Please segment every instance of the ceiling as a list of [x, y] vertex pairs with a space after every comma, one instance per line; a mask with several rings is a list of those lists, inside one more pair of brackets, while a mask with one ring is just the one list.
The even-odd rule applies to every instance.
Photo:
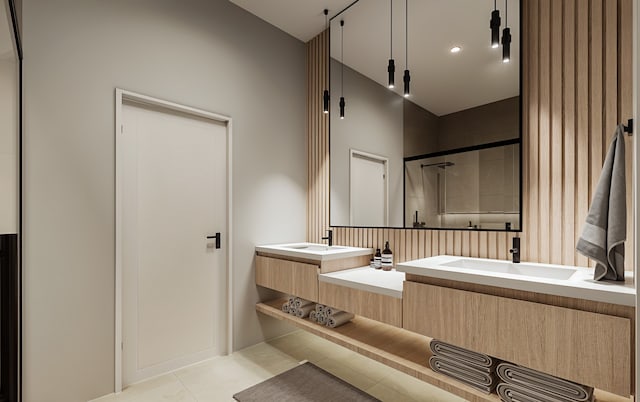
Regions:
[[325, 22], [323, 10], [328, 9], [330, 18], [338, 13], [354, 1], [352, 0], [228, 0], [253, 14], [304, 42], [308, 41], [324, 30]]
[[[495, 49], [490, 48], [489, 18], [495, 2], [490, 0], [410, 0], [408, 17], [409, 35], [408, 63], [411, 74], [411, 101], [439, 116], [519, 95], [519, 0], [508, 0], [509, 22], [512, 38], [510, 63], [502, 63], [502, 47]], [[340, 33], [339, 20], [344, 19], [344, 64], [386, 87], [390, 37], [389, 0], [360, 0], [331, 22], [331, 56], [340, 61]], [[324, 29], [323, 9], [328, 7], [330, 18], [351, 4], [353, 0], [229, 0], [306, 43]], [[402, 94], [402, 75], [405, 68], [405, 1], [393, 0], [393, 55], [396, 67], [396, 92]], [[499, 6], [503, 29], [505, 25], [505, 3], [501, 0]], [[463, 49], [457, 54], [450, 53], [451, 46], [459, 46]]]

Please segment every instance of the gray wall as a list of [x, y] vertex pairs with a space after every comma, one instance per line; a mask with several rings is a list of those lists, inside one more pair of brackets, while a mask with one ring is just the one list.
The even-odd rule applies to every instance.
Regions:
[[519, 97], [513, 97], [446, 115], [440, 116], [438, 124], [439, 148], [431, 152], [465, 147], [518, 138], [520, 133]]
[[181, 1], [159, 0], [25, 0], [23, 6], [25, 107], [24, 212], [24, 402], [85, 401], [114, 391], [114, 188], [115, 184], [114, 111], [114, 89], [118, 87], [231, 116], [233, 120], [233, 219], [234, 342], [237, 349], [285, 332], [289, 328], [257, 315], [254, 305], [260, 296], [254, 282], [254, 246], [260, 243], [304, 240], [306, 195], [305, 126], [305, 45], [226, 1], [196, 0]]
[[439, 148], [439, 119], [436, 115], [408, 100], [404, 100], [403, 105], [403, 153], [404, 157], [408, 157], [430, 153]]
[[18, 233], [18, 228], [19, 180], [18, 137], [19, 105], [18, 68], [17, 62], [8, 57], [0, 60], [0, 234]]

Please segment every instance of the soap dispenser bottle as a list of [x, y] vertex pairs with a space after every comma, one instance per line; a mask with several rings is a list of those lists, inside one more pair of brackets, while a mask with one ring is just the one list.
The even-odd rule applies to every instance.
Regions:
[[382, 258], [380, 249], [378, 247], [374, 256], [374, 261], [375, 269], [379, 269], [382, 268], [382, 264], [381, 262]]
[[393, 255], [391, 250], [389, 246], [389, 241], [386, 241], [384, 250], [382, 252], [381, 259], [382, 265], [382, 269], [386, 271], [390, 271], [392, 269], [393, 265]]

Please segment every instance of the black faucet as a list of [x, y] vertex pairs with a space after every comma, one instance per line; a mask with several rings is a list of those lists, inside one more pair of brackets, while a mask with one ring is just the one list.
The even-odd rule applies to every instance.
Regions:
[[512, 262], [515, 263], [520, 263], [520, 238], [515, 236], [512, 240], [512, 247], [513, 248], [508, 251], [512, 254]]
[[328, 240], [328, 245], [329, 247], [333, 246], [333, 234], [332, 230], [327, 230], [328, 235], [326, 236], [328, 237], [322, 237], [322, 240]]

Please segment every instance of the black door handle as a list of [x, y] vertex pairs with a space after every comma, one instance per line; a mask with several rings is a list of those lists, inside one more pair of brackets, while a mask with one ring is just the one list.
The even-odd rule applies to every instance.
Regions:
[[220, 249], [221, 247], [221, 234], [220, 232], [216, 232], [215, 236], [208, 236], [205, 238], [210, 239], [216, 239], [215, 243], [215, 247], [216, 249]]

